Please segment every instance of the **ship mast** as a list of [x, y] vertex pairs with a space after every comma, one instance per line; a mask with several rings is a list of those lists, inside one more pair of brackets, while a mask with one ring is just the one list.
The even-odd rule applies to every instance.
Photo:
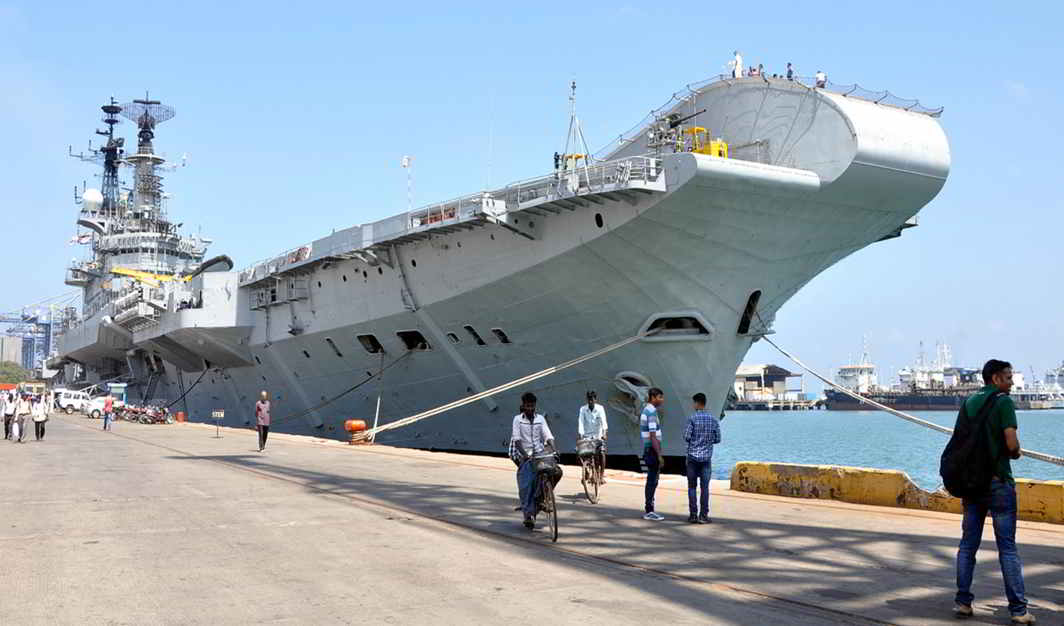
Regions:
[[171, 230], [166, 218], [162, 203], [162, 178], [156, 171], [165, 161], [164, 157], [154, 154], [152, 142], [156, 125], [172, 118], [175, 114], [174, 109], [156, 100], [151, 100], [146, 93], [145, 99], [137, 99], [122, 106], [122, 115], [138, 124], [138, 141], [137, 152], [126, 157], [126, 161], [134, 166], [134, 187], [131, 207], [126, 217], [136, 226], [132, 230], [167, 232]]

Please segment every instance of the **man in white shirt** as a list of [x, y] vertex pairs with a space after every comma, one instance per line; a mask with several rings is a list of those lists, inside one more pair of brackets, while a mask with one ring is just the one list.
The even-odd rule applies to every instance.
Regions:
[[596, 461], [604, 470], [606, 466], [605, 451], [605, 444], [608, 428], [606, 413], [604, 407], [597, 403], [597, 392], [590, 390], [586, 393], [587, 404], [581, 405], [578, 416], [578, 433], [580, 437], [594, 440], [596, 444]]
[[734, 53], [734, 58], [729, 64], [732, 69], [732, 78], [741, 78], [743, 75], [743, 59], [739, 51], [737, 49]]
[[822, 70], [818, 70], [815, 75], [815, 87], [820, 88], [825, 88], [827, 80], [826, 75]]
[[522, 395], [521, 413], [513, 417], [511, 442], [512, 450], [512, 457], [519, 462], [517, 473], [517, 481], [524, 519], [524, 525], [530, 529], [534, 529], [535, 521], [538, 478], [535, 468], [534, 456], [542, 455], [549, 449], [554, 452], [554, 438], [543, 415], [536, 413], [536, 396], [529, 391]]

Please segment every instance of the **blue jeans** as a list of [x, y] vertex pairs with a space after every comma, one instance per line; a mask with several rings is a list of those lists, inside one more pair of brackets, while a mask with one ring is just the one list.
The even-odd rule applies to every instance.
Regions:
[[962, 525], [963, 533], [958, 550], [956, 571], [958, 590], [954, 601], [970, 606], [974, 599], [971, 589], [977, 551], [980, 545], [985, 520], [988, 510], [992, 517], [1000, 566], [1003, 576], [1010, 614], [1016, 616], [1026, 614], [1027, 608], [1021, 561], [1016, 548], [1015, 537], [1017, 517], [1017, 501], [1015, 487], [995, 477], [991, 482], [990, 493], [977, 498], [964, 499], [963, 504], [964, 513]]
[[533, 461], [529, 460], [523, 463], [517, 470], [517, 480], [519, 495], [523, 513], [527, 516], [534, 516], [537, 511], [536, 501], [538, 494], [538, 475], [535, 470]]
[[655, 512], [655, 493], [658, 486], [660, 475], [660, 467], [657, 456], [652, 448], [646, 448], [643, 456], [643, 460], [647, 468], [647, 475], [645, 489], [645, 513]]
[[[709, 517], [709, 479], [711, 467], [711, 461], [697, 461], [688, 457], [686, 461], [686, 473], [688, 485], [689, 512], [692, 517], [699, 515]], [[699, 507], [696, 507], [696, 499], [697, 489], [699, 482], [701, 486], [701, 497], [698, 501]]]

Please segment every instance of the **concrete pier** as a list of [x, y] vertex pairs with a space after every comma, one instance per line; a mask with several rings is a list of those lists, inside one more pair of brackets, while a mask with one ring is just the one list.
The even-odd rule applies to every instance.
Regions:
[[[642, 482], [637, 474], [612, 472], [598, 505], [587, 504], [573, 467], [559, 485], [559, 543], [520, 527], [512, 462], [506, 459], [451, 455], [271, 434], [266, 453], [257, 453], [255, 432], [199, 425], [146, 426], [119, 422], [111, 434], [100, 431], [101, 421], [72, 416], [54, 416], [44, 442], [0, 443], [0, 624], [236, 624], [497, 623], [952, 624], [953, 566], [960, 524], [958, 515], [733, 492], [723, 480], [714, 483], [711, 525], [686, 525], [686, 486], [681, 477], [663, 477], [657, 507], [668, 519], [658, 523], [642, 521]], [[1018, 537], [1032, 610], [1043, 624], [1064, 624], [1064, 527], [1020, 521]], [[989, 523], [976, 573], [976, 624], [1009, 622]]]

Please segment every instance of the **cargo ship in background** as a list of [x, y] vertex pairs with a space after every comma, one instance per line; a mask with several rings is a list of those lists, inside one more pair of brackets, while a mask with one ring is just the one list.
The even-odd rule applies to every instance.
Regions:
[[[880, 93], [766, 77], [723, 78], [692, 83], [598, 154], [588, 150], [571, 105], [570, 133], [551, 173], [335, 231], [236, 270], [227, 255], [207, 256], [210, 238], [182, 233], [162, 190], [166, 160], [153, 149], [157, 131], [175, 110], [152, 98], [105, 104], [101, 146], [80, 157], [103, 166], [102, 188], [81, 190], [76, 221], [87, 255], [67, 268], [66, 282], [82, 291], [82, 309], [66, 317], [57, 338], [56, 383], [75, 389], [110, 381], [125, 383], [131, 401], [171, 404], [194, 421], [224, 414], [222, 425], [248, 425], [260, 390], [271, 395], [277, 431], [341, 438], [348, 418], [387, 423], [446, 404], [627, 340], [624, 347], [547, 378], [477, 400], [462, 410], [380, 434], [377, 442], [408, 447], [482, 453], [505, 453], [522, 391], [533, 391], [562, 449], [571, 451], [577, 437], [576, 410], [593, 388], [611, 413], [610, 453], [635, 455], [641, 450], [638, 415], [650, 387], [668, 389], [663, 422], [675, 435], [693, 393], [705, 392], [714, 411], [723, 408], [739, 364], [753, 343], [770, 331], [778, 309], [811, 279], [852, 253], [901, 235], [941, 189], [949, 172], [951, 152], [935, 111]], [[685, 443], [676, 435], [663, 440], [668, 464], [682, 465]], [[136, 125], [136, 149], [127, 151], [116, 126], [122, 116]], [[336, 219], [358, 220], [358, 208], [338, 209]], [[120, 183], [121, 171], [132, 170], [132, 187]]]
[[[841, 367], [836, 371], [835, 384], [876, 402], [898, 410], [933, 411], [957, 411], [964, 400], [983, 386], [981, 370], [952, 365], [952, 352], [949, 344], [941, 343], [936, 345], [936, 356], [930, 363], [925, 360], [922, 347], [915, 363], [898, 370], [897, 381], [889, 385], [881, 385], [878, 380], [878, 369], [868, 356], [867, 348], [852, 364]], [[1064, 409], [1064, 364], [1058, 368], [1049, 370], [1042, 381], [1032, 380], [1027, 382], [1022, 372], [1014, 371], [1014, 387], [1010, 394], [1019, 410]], [[825, 392], [825, 405], [828, 410], [874, 410], [874, 408], [836, 389], [828, 388]]]

